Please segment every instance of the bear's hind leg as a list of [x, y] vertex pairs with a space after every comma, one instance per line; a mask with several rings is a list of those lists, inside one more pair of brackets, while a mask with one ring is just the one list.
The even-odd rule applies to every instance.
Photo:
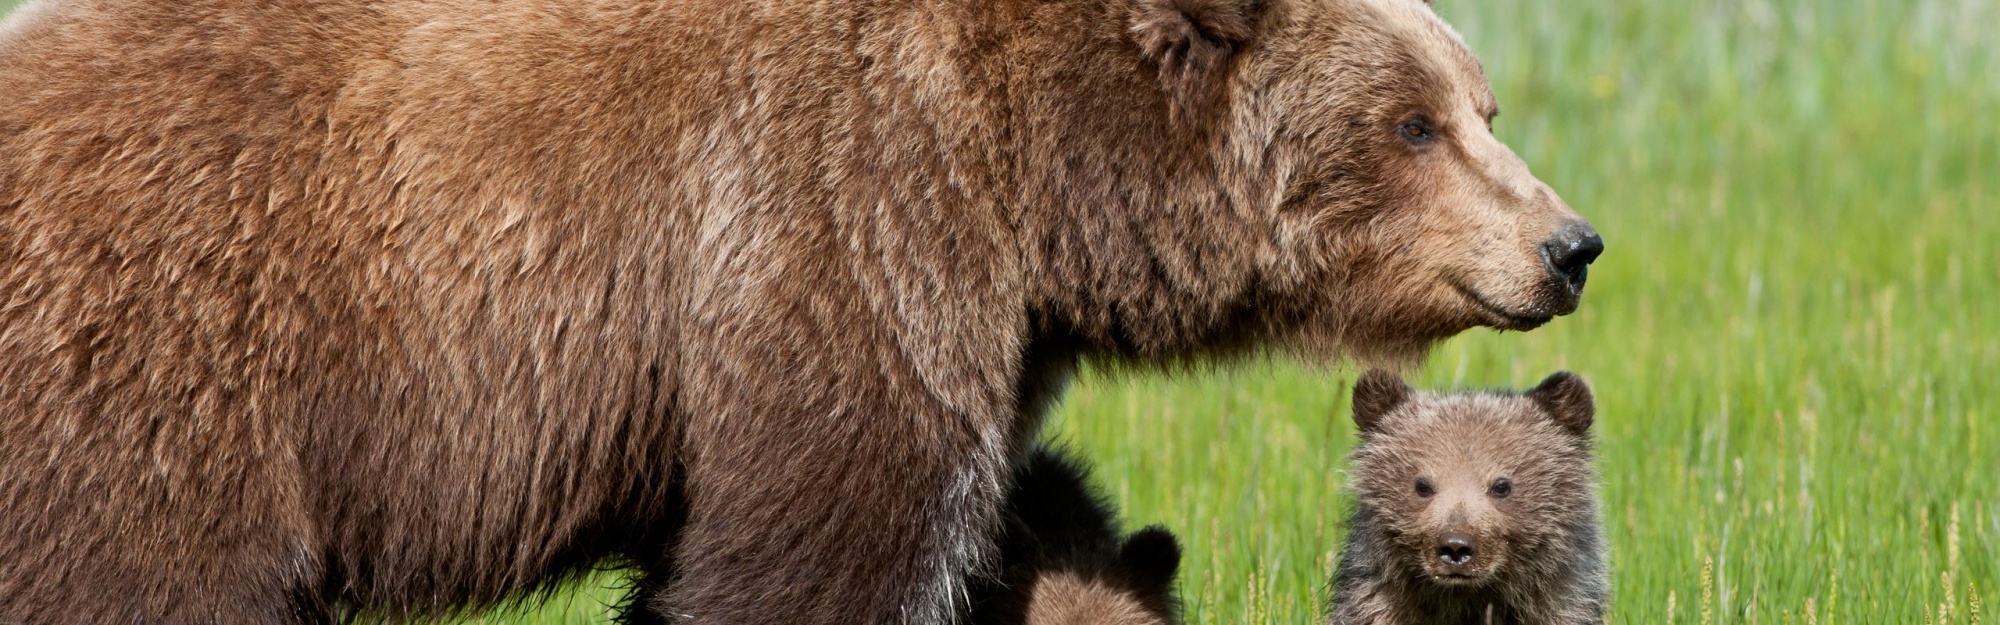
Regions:
[[317, 567], [299, 561], [286, 549], [258, 549], [256, 544], [227, 546], [186, 540], [189, 547], [177, 549], [158, 524], [150, 524], [155, 532], [137, 540], [109, 540], [65, 552], [49, 548], [36, 549], [40, 556], [15, 552], [8, 556], [28, 556], [1, 566], [12, 579], [0, 580], [0, 623], [107, 623], [290, 625], [331, 625], [338, 621], [328, 595], [315, 579], [301, 579], [299, 574], [313, 575]]

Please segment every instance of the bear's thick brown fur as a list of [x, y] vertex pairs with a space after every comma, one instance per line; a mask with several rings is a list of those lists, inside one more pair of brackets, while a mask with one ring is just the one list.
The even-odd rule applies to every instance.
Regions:
[[1121, 531], [1115, 509], [1097, 493], [1083, 464], [1058, 448], [1045, 446], [1037, 447], [1016, 470], [1003, 509], [997, 575], [971, 580], [971, 625], [1178, 625], [1179, 604], [1171, 589], [1180, 561], [1179, 541], [1164, 527], [1151, 526], [1128, 536]]
[[1393, 374], [1376, 369], [1361, 377], [1354, 391], [1354, 417], [1362, 438], [1351, 459], [1350, 472], [1357, 499], [1335, 584], [1332, 625], [1437, 625], [1475, 623], [1501, 625], [1583, 625], [1603, 622], [1609, 594], [1608, 567], [1600, 524], [1589, 429], [1594, 419], [1593, 393], [1581, 378], [1566, 372], [1554, 374], [1526, 393], [1417, 394]]
[[945, 623], [966, 604], [963, 580], [987, 566], [1009, 466], [1082, 355], [1158, 364], [1273, 347], [1320, 354], [1409, 359], [1436, 340], [1474, 326], [1527, 329], [1575, 308], [1583, 276], [1572, 243], [1587, 226], [1487, 131], [1495, 105], [1478, 65], [1450, 30], [1416, 0], [808, 0], [760, 3], [712, 0], [39, 0], [0, 28], [0, 623], [280, 623], [426, 615], [518, 597], [615, 555], [644, 571], [651, 598], [632, 615], [705, 623]]

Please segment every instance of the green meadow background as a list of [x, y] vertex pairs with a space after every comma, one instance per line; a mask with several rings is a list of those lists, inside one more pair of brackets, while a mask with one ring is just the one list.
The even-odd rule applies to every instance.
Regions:
[[[2000, 4], [2000, 0], [1691, 0], [1676, 2], [1577, 0], [1438, 0], [1437, 8], [1484, 61], [1505, 111], [1495, 130], [1608, 240], [1580, 312], [1525, 335], [1474, 331], [1441, 346], [1417, 381], [1432, 388], [1530, 385], [1558, 368], [1579, 371], [1596, 386], [1604, 513], [1614, 558], [1614, 623], [2000, 623], [2000, 275]], [[1311, 370], [1279, 359], [1193, 374], [1090, 373], [1070, 392], [1050, 430], [1097, 462], [1101, 483], [1134, 525], [1162, 523], [1177, 531], [1188, 549], [1180, 583], [1191, 623], [1313, 623], [1326, 609], [1328, 571], [1343, 536], [1345, 457], [1354, 439], [1344, 397], [1353, 370]], [[604, 623], [619, 577], [613, 572], [548, 601], [464, 618], [471, 623]]]

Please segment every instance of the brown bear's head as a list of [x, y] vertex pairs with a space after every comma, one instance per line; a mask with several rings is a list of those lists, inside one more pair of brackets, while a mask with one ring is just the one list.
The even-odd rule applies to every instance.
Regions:
[[1533, 554], [1563, 543], [1577, 532], [1591, 532], [1596, 514], [1589, 432], [1595, 410], [1590, 389], [1579, 376], [1565, 372], [1555, 374], [1524, 395], [1481, 394], [1419, 395], [1393, 374], [1378, 370], [1363, 375], [1354, 391], [1354, 418], [1362, 437], [1350, 467], [1358, 507], [1371, 515], [1409, 574], [1447, 586], [1475, 586], [1493, 583]]
[[1419, 0], [1135, 0], [1135, 37], [1157, 66], [1179, 122], [1213, 130], [1226, 171], [1232, 163], [1244, 164], [1244, 177], [1261, 177], [1278, 214], [1271, 216], [1271, 249], [1263, 262], [1268, 302], [1299, 302], [1293, 325], [1361, 356], [1407, 357], [1439, 339], [1476, 326], [1525, 331], [1578, 308], [1588, 266], [1603, 248], [1597, 233], [1493, 135], [1491, 125], [1499, 109], [1481, 66], [1454, 31]]

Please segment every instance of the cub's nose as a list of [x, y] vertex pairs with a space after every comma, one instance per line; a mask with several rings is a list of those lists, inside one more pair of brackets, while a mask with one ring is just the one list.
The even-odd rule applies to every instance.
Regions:
[[1474, 538], [1465, 534], [1454, 532], [1447, 532], [1440, 537], [1437, 552], [1441, 561], [1447, 565], [1454, 568], [1463, 567], [1471, 561], [1476, 554]]
[[1600, 236], [1587, 222], [1572, 222], [1543, 244], [1544, 257], [1552, 271], [1567, 284], [1572, 294], [1580, 294], [1587, 279], [1587, 268], [1603, 252], [1603, 242]]

